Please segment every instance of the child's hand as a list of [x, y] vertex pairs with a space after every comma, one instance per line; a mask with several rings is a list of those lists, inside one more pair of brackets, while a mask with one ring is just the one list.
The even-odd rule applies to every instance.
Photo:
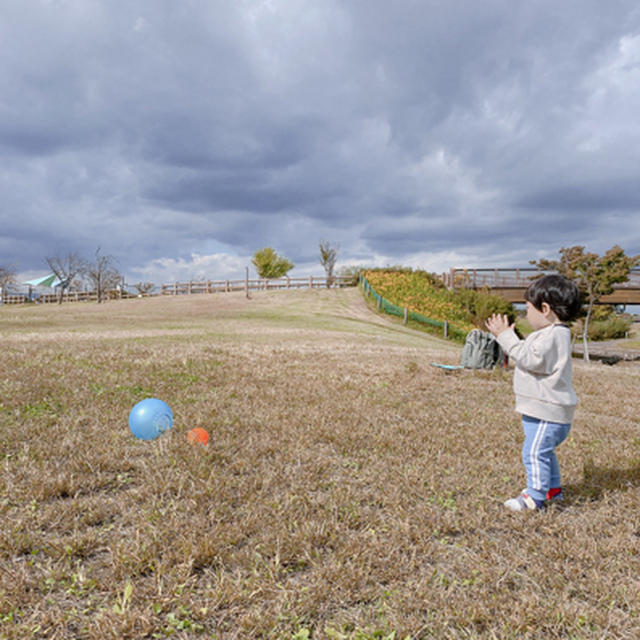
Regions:
[[485, 323], [487, 328], [493, 335], [497, 337], [501, 333], [509, 329], [513, 329], [516, 324], [510, 324], [507, 316], [494, 313]]

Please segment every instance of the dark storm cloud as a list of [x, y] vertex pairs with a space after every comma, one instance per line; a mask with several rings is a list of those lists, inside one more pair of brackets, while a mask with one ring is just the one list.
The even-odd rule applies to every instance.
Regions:
[[[458, 250], [472, 252], [476, 246], [481, 245], [486, 255], [493, 256], [492, 262], [497, 266], [501, 266], [502, 262], [501, 253], [512, 253], [514, 246], [519, 249], [524, 242], [540, 246], [552, 240], [557, 248], [567, 245], [572, 237], [576, 238], [576, 224], [578, 220], [575, 215], [555, 211], [539, 214], [534, 225], [522, 220], [510, 217], [488, 219], [480, 215], [474, 217], [470, 214], [461, 219], [451, 212], [442, 211], [439, 215], [434, 215], [431, 221], [421, 218], [381, 218], [363, 230], [362, 236], [375, 251], [381, 254], [397, 255], [403, 252], [414, 253], [432, 252], [437, 253], [449, 245], [452, 235], [456, 238], [455, 246]], [[536, 257], [532, 252], [528, 258]], [[527, 263], [528, 257], [522, 263]]]
[[523, 207], [533, 209], [546, 209], [591, 212], [624, 210], [640, 212], [640, 187], [637, 183], [633, 184], [621, 183], [614, 180], [605, 184], [581, 184], [555, 187], [546, 191], [540, 191], [527, 198], [522, 199], [518, 204]]
[[76, 249], [90, 255], [97, 246], [119, 258], [124, 272], [169, 279], [194, 269], [239, 268], [256, 249], [270, 244], [315, 272], [318, 240], [324, 238], [340, 244], [341, 260], [377, 263], [408, 263], [429, 268], [520, 263], [570, 244], [586, 244], [599, 252], [618, 242], [630, 253], [640, 252], [638, 167], [640, 163], [640, 13], [631, 0], [516, 3], [499, 0], [482, 2], [341, 2], [305, 3], [277, 0], [202, 3], [194, 1], [7, 0], [0, 9], [0, 88], [0, 260], [27, 272], [44, 268], [44, 256]]
[[210, 172], [171, 178], [165, 183], [153, 183], [145, 194], [150, 199], [165, 206], [173, 206], [187, 211], [204, 212], [215, 210], [233, 210], [275, 213], [304, 202], [308, 196], [304, 193], [296, 193], [292, 188], [286, 191], [273, 188], [269, 183], [269, 178], [260, 172], [244, 171], [240, 177], [235, 171], [231, 175], [226, 171]]

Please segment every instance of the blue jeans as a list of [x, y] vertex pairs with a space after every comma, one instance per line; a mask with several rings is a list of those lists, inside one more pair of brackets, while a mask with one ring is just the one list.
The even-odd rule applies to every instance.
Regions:
[[544, 501], [549, 488], [559, 488], [561, 484], [560, 470], [554, 449], [565, 440], [569, 433], [572, 424], [554, 423], [523, 415], [522, 419], [525, 438], [522, 450], [522, 459], [527, 473], [527, 493], [536, 501]]

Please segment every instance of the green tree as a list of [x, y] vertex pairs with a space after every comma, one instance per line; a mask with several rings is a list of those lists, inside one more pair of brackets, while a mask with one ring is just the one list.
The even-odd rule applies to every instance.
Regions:
[[270, 279], [279, 278], [285, 276], [289, 270], [293, 268], [294, 264], [284, 257], [279, 255], [272, 247], [266, 247], [255, 252], [252, 261], [259, 276], [263, 278]]
[[583, 297], [586, 311], [582, 335], [584, 346], [584, 360], [589, 361], [588, 343], [589, 323], [593, 314], [594, 307], [600, 300], [604, 296], [612, 293], [615, 284], [627, 281], [630, 270], [640, 263], [640, 255], [631, 257], [626, 255], [619, 246], [615, 245], [602, 256], [595, 253], [585, 252], [584, 246], [576, 246], [560, 249], [560, 260], [543, 259], [529, 262], [542, 271], [555, 271], [571, 280], [575, 281]]
[[326, 281], [327, 288], [330, 288], [333, 284], [335, 280], [334, 272], [338, 251], [338, 247], [332, 247], [328, 241], [323, 240], [319, 243], [320, 257], [320, 262], [326, 273], [327, 280]]
[[512, 304], [502, 296], [497, 294], [491, 294], [488, 289], [476, 290], [463, 288], [452, 291], [451, 295], [452, 299], [464, 307], [468, 321], [476, 327], [486, 330], [486, 321], [493, 313], [507, 315], [510, 322], [515, 322], [516, 315], [515, 310]]

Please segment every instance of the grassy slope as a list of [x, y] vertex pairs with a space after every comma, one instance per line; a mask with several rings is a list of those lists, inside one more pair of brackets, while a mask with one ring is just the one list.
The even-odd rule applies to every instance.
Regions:
[[406, 307], [427, 317], [442, 322], [447, 321], [452, 325], [458, 328], [463, 334], [474, 328], [467, 318], [467, 314], [463, 306], [453, 298], [451, 292], [446, 289], [433, 286], [428, 273], [417, 271], [393, 271], [376, 270], [364, 272], [366, 278], [377, 293], [399, 307]]
[[[460, 348], [394, 324], [368, 311], [357, 290], [258, 293], [250, 300], [234, 294], [110, 302], [105, 306], [78, 304], [0, 309], [0, 449], [3, 461], [0, 473], [0, 637], [7, 638], [294, 638], [362, 638], [397, 630], [396, 638], [631, 638], [640, 636], [640, 497], [640, 430], [635, 399], [640, 375], [638, 367], [576, 366], [576, 385], [581, 401], [572, 436], [560, 451], [568, 498], [566, 511], [520, 517], [502, 512], [501, 502], [523, 487], [518, 419], [513, 412], [510, 373], [448, 373], [427, 366], [431, 360], [457, 362]], [[151, 443], [134, 440], [127, 429], [128, 410], [147, 393], [164, 398], [177, 418], [169, 435]], [[205, 426], [213, 438], [207, 448], [186, 444], [186, 430]]]

